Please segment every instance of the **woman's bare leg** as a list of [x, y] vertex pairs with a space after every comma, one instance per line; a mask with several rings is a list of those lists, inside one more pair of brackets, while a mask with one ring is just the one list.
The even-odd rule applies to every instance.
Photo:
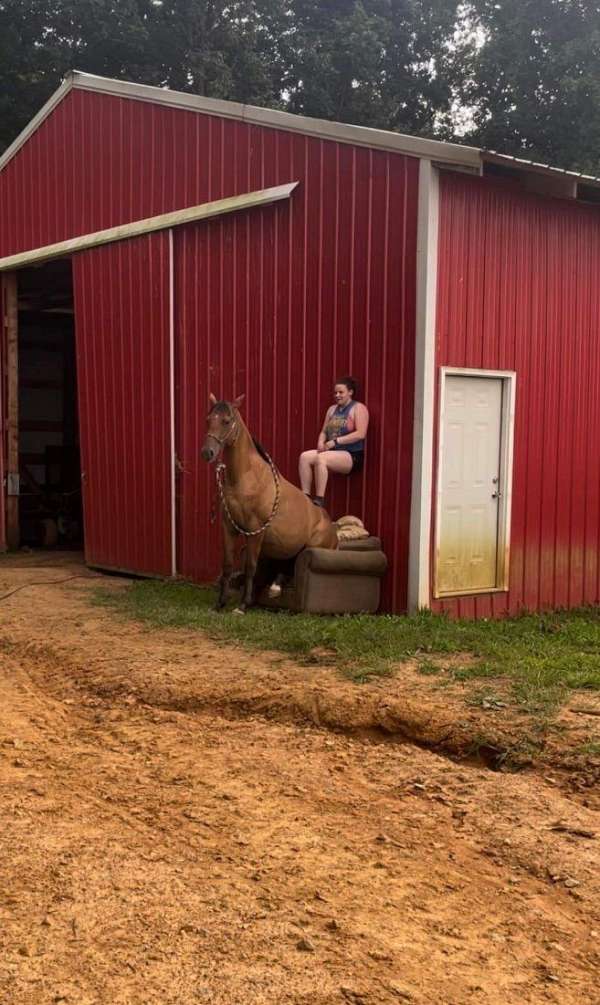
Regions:
[[311, 494], [313, 470], [313, 466], [318, 457], [323, 455], [318, 454], [317, 450], [313, 449], [302, 453], [299, 460], [299, 474], [302, 491], [308, 495]]
[[324, 498], [328, 480], [329, 471], [344, 474], [349, 474], [352, 469], [352, 459], [350, 453], [346, 451], [326, 451], [317, 454], [316, 461], [314, 464], [315, 478], [315, 488], [316, 496]]

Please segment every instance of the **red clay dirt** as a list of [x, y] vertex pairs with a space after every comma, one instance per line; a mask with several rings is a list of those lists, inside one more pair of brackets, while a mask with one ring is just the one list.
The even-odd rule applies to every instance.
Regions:
[[[507, 774], [453, 760], [405, 740], [408, 735], [428, 745], [474, 725], [465, 707], [457, 728], [458, 701], [447, 691], [426, 703], [411, 676], [358, 687], [319, 665], [311, 667], [209, 640], [191, 631], [160, 631], [132, 624], [88, 603], [97, 580], [64, 578], [91, 576], [75, 559], [40, 559], [0, 561], [0, 595], [27, 586], [0, 603], [0, 773], [2, 825], [0, 833], [0, 1002], [4, 1005], [235, 1005], [412, 1003], [422, 1005], [598, 1004], [600, 951], [600, 814], [589, 786], [584, 797], [561, 787], [554, 774]], [[105, 578], [102, 585], [121, 591], [124, 581]]]

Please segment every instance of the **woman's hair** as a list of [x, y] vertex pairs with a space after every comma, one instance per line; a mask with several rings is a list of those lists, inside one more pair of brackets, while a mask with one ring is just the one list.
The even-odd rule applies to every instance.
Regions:
[[353, 377], [349, 376], [345, 376], [337, 379], [335, 384], [341, 384], [346, 386], [348, 390], [352, 392], [354, 397], [356, 397], [358, 392], [358, 383]]

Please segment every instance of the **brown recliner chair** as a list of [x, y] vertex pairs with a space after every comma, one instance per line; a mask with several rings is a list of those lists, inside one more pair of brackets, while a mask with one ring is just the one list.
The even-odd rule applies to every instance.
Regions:
[[262, 590], [258, 601], [261, 606], [315, 614], [376, 613], [379, 606], [381, 580], [387, 569], [387, 559], [381, 548], [381, 542], [376, 536], [362, 539], [341, 541], [338, 549], [306, 548], [297, 557], [292, 578], [283, 588], [281, 595], [277, 598], [268, 598], [268, 589]]

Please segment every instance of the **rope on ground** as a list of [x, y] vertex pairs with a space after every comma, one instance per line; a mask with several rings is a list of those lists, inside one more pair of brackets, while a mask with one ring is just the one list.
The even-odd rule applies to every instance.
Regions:
[[99, 579], [104, 578], [100, 575], [78, 575], [72, 576], [59, 580], [55, 580], [49, 581], [28, 583], [18, 587], [1, 596], [0, 597], [0, 602], [6, 600], [20, 591], [31, 587], [42, 586], [59, 585], [73, 580], [82, 579]]

